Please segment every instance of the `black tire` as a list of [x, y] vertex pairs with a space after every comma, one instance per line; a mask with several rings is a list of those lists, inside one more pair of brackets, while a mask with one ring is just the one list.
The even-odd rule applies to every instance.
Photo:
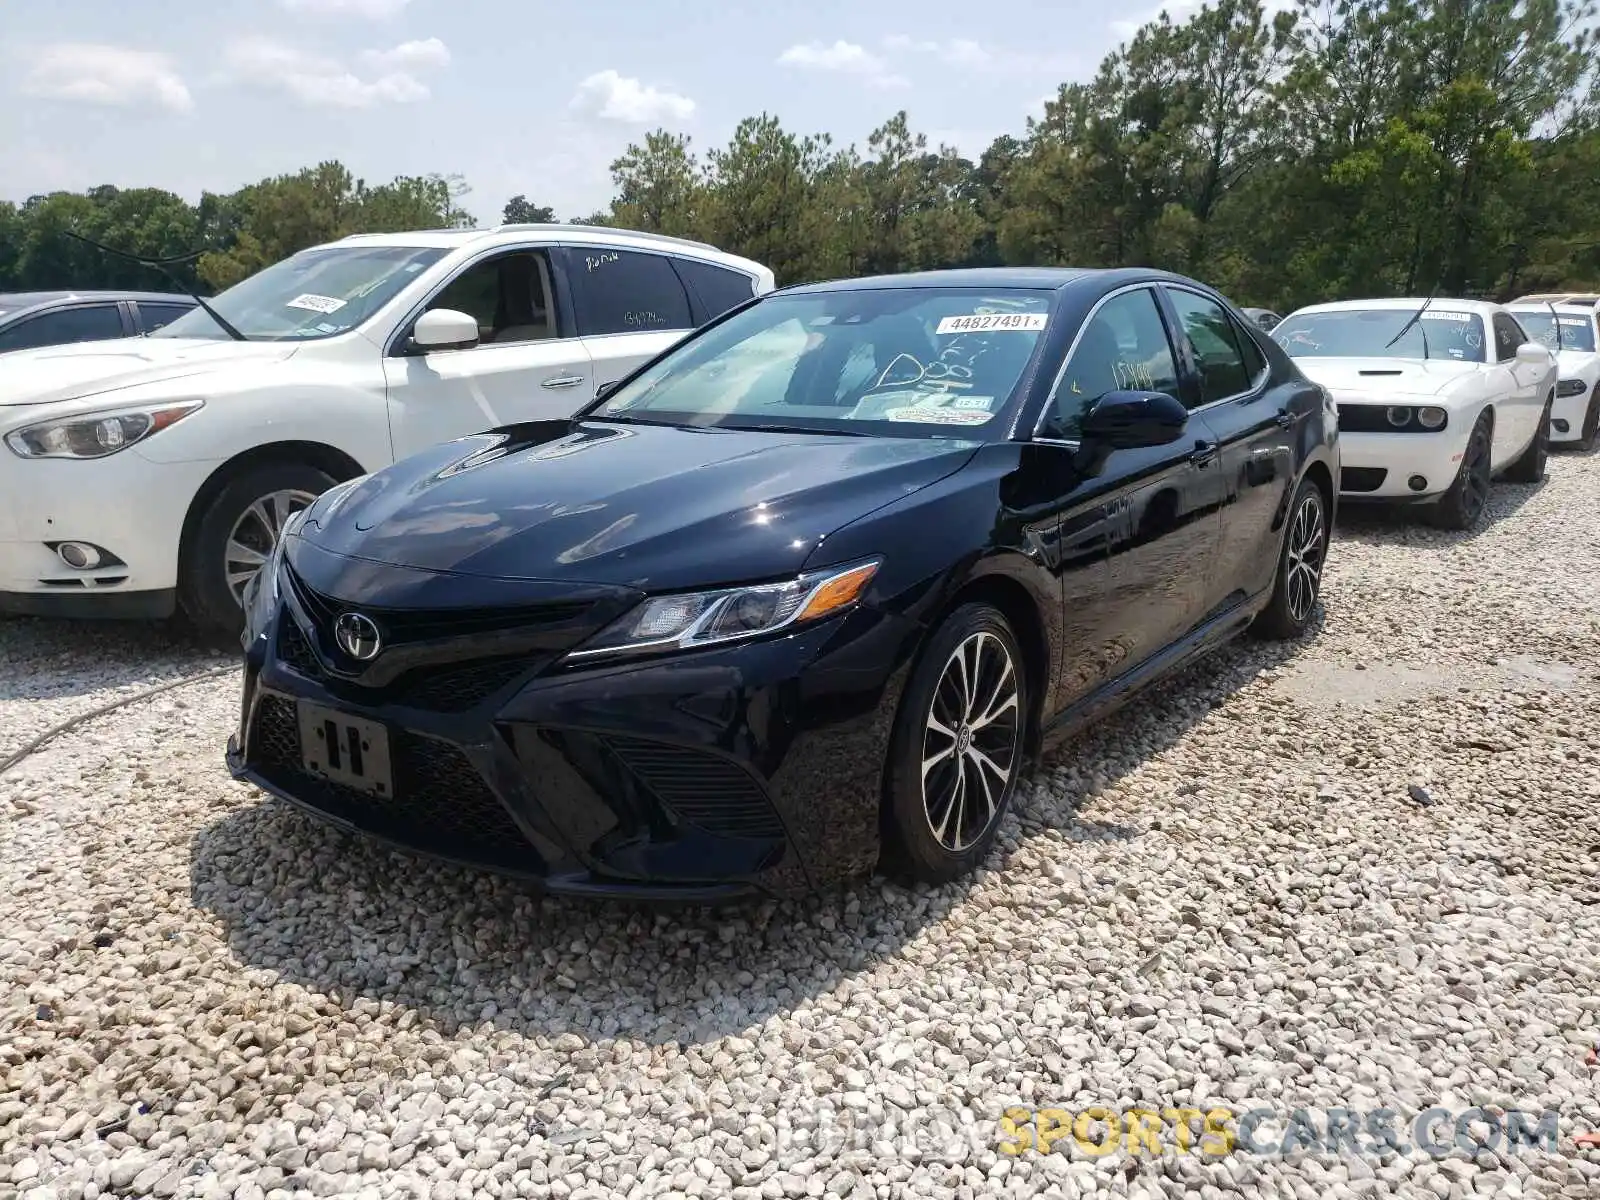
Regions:
[[1264, 639], [1285, 640], [1301, 637], [1310, 626], [1318, 600], [1331, 532], [1326, 496], [1313, 480], [1306, 478], [1299, 484], [1285, 520], [1283, 541], [1271, 600], [1253, 622], [1252, 632]]
[[1492, 461], [1491, 418], [1486, 413], [1479, 418], [1472, 431], [1456, 477], [1447, 492], [1431, 505], [1428, 515], [1433, 524], [1442, 529], [1467, 531], [1476, 525], [1487, 505], [1492, 479]]
[[[975, 603], [960, 606], [936, 629], [913, 671], [899, 706], [885, 779], [884, 816], [884, 865], [890, 872], [915, 882], [941, 885], [973, 872], [986, 855], [1010, 806], [1024, 765], [1025, 732], [1031, 684], [1028, 668], [1005, 616], [989, 604]], [[962, 693], [960, 670], [974, 669], [977, 680]], [[983, 765], [984, 760], [1005, 773], [1003, 780]], [[969, 787], [974, 801], [969, 813], [966, 802]]]
[[1590, 401], [1585, 416], [1581, 438], [1577, 444], [1577, 449], [1583, 453], [1593, 453], [1600, 438], [1600, 383], [1597, 383], [1591, 394]]
[[[206, 637], [237, 639], [243, 628], [243, 611], [229, 583], [229, 544], [241, 522], [257, 503], [282, 493], [296, 493], [313, 498], [338, 482], [326, 473], [303, 463], [273, 462], [244, 467], [215, 494], [197, 520], [179, 558], [179, 604], [183, 615]], [[263, 555], [271, 549], [263, 530], [253, 520], [240, 530], [241, 544]]]
[[1545, 478], [1550, 444], [1550, 425], [1553, 396], [1548, 397], [1542, 410], [1538, 428], [1530, 444], [1505, 472], [1505, 478], [1509, 481], [1520, 483], [1539, 483]]

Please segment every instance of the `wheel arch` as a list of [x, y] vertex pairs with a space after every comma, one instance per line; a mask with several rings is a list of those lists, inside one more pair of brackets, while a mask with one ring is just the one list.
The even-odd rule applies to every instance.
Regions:
[[325, 443], [305, 441], [280, 441], [253, 447], [236, 455], [219, 465], [206, 479], [190, 502], [180, 535], [178, 563], [178, 578], [182, 579], [188, 566], [196, 532], [207, 509], [232, 479], [244, 471], [270, 463], [284, 463], [309, 466], [324, 472], [339, 482], [363, 474], [366, 469], [346, 452]]
[[1040, 750], [1045, 705], [1054, 685], [1053, 660], [1045, 620], [1033, 595], [1025, 584], [1002, 571], [990, 571], [972, 576], [953, 592], [929, 624], [930, 631], [936, 629], [955, 610], [968, 603], [986, 603], [1000, 611], [1012, 629], [1031, 674], [1024, 734], [1024, 754], [1031, 758]]

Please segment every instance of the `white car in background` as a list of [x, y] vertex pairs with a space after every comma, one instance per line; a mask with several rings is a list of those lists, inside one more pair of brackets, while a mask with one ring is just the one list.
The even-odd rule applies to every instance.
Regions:
[[697, 326], [775, 286], [770, 269], [700, 243], [621, 230], [567, 225], [508, 225], [495, 228], [354, 236], [303, 251], [232, 287], [148, 337], [8, 353], [0, 375], [0, 614], [161, 618], [179, 610], [210, 631], [236, 630], [242, 622], [240, 599], [288, 517], [338, 482], [370, 472], [433, 444], [503, 425], [564, 418]]
[[1506, 306], [1508, 310], [1529, 335], [1556, 353], [1559, 375], [1551, 422], [1551, 444], [1575, 447], [1585, 452], [1592, 451], [1600, 439], [1600, 313], [1592, 306], [1576, 303], [1538, 303], [1518, 300]]
[[1270, 334], [1309, 378], [1327, 388], [1338, 406], [1342, 457], [1340, 500], [1425, 503], [1429, 517], [1441, 527], [1462, 530], [1474, 527], [1484, 510], [1494, 476], [1532, 483], [1544, 478], [1557, 377], [1555, 355], [1528, 335], [1507, 310], [1492, 303], [1462, 300], [1387, 299], [1346, 301], [1309, 306], [1287, 316]]

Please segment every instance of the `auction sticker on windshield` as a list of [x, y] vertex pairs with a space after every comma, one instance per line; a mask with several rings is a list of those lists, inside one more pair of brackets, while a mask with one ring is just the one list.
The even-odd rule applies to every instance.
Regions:
[[1047, 317], [1043, 313], [982, 313], [946, 317], [940, 320], [936, 328], [936, 333], [942, 335], [972, 332], [982, 332], [1002, 330], [1031, 331], [1040, 331], [1046, 328]]
[[341, 299], [312, 294], [303, 294], [287, 302], [285, 306], [295, 308], [304, 309], [325, 314], [331, 313], [345, 306], [347, 302]]
[[1426, 318], [1464, 322], [1473, 320], [1472, 314], [1453, 311], [1429, 309], [1422, 315]]
[[985, 409], [953, 408], [926, 405], [888, 409], [883, 415], [890, 422], [965, 425], [979, 425], [987, 422], [993, 415]]

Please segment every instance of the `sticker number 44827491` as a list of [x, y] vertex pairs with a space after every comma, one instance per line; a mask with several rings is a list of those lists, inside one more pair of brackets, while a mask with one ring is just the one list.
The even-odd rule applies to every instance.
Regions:
[[942, 335], [973, 332], [984, 332], [997, 330], [1040, 331], [1046, 327], [1046, 315], [1041, 313], [989, 313], [945, 317], [937, 324], [936, 333]]

